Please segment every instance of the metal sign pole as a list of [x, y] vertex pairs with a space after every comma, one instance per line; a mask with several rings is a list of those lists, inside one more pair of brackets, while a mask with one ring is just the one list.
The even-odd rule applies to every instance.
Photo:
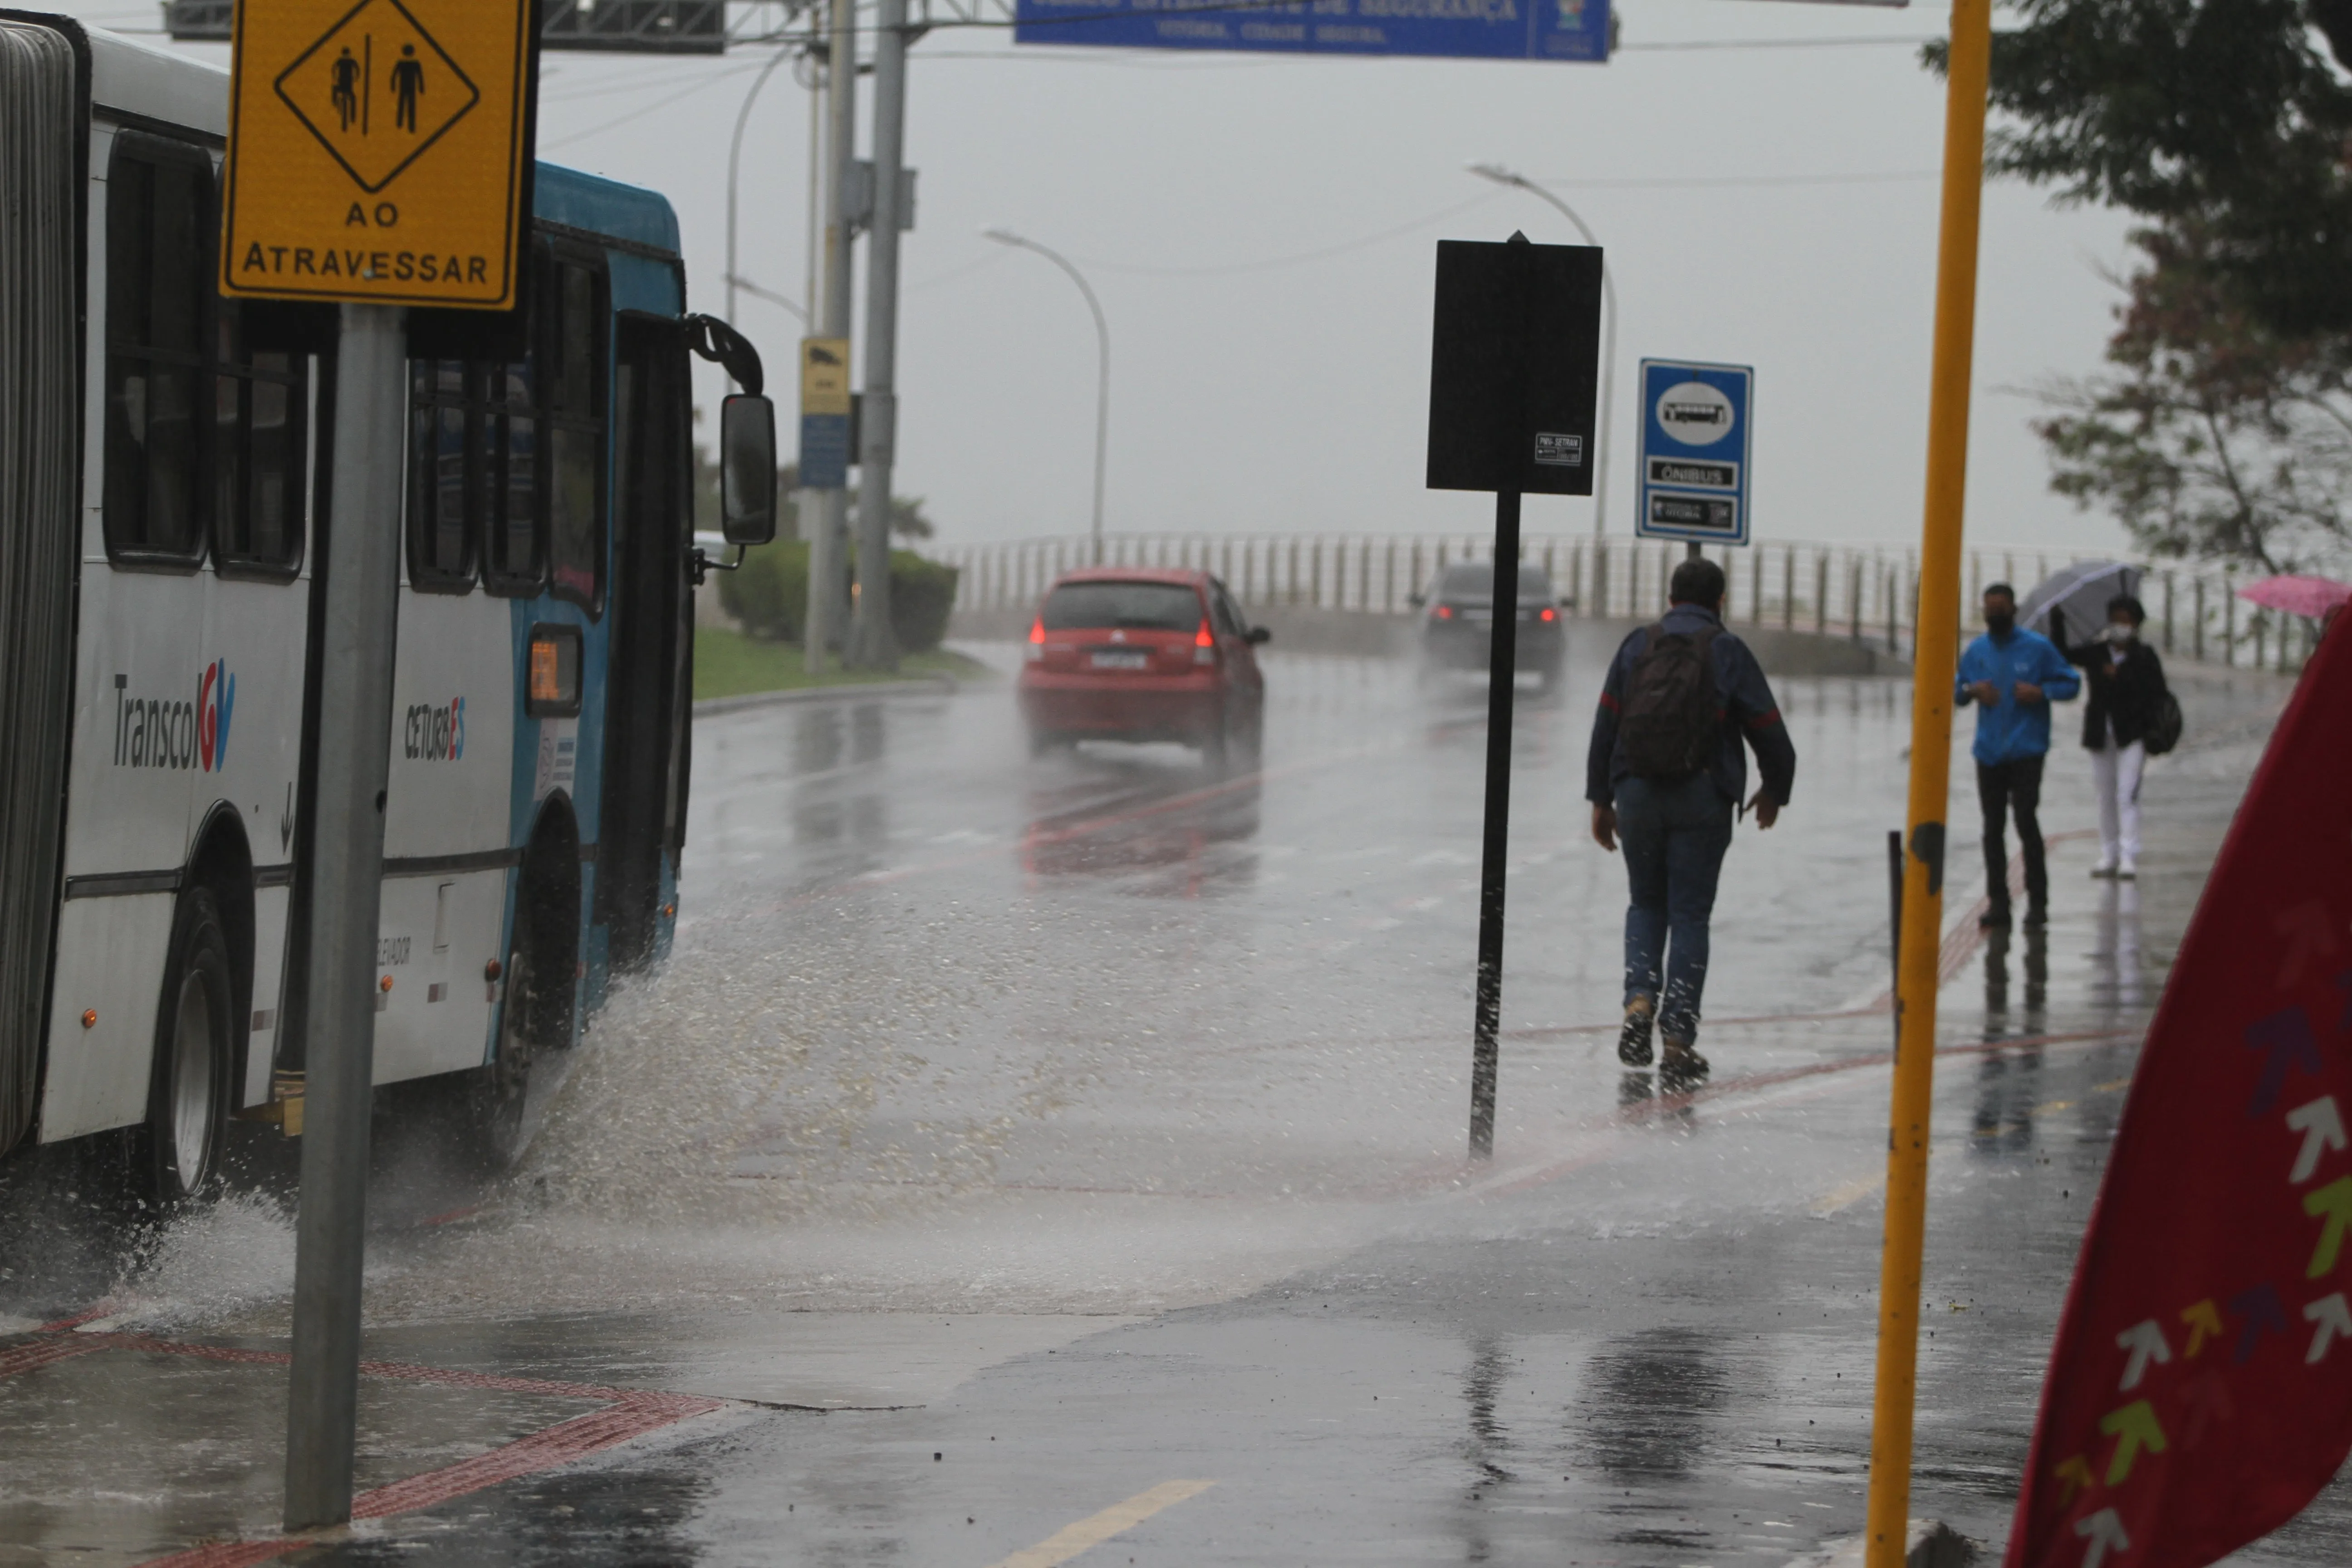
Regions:
[[1901, 1568], [1906, 1560], [1940, 953], [1942, 898], [1949, 772], [1982, 169], [1990, 47], [1990, 0], [1955, 0], [1952, 10], [1929, 432], [1913, 696], [1913, 741], [1907, 810], [1897, 999], [1897, 1046], [1891, 1105], [1887, 1197], [1865, 1550], [1868, 1568]]
[[296, 1531], [346, 1522], [352, 1502], [372, 1084], [373, 1036], [401, 532], [399, 506], [405, 384], [405, 314], [400, 307], [344, 303], [336, 370], [331, 499], [320, 687], [309, 985], [310, 1005], [286, 1473], [285, 1527]]
[[877, 6], [872, 141], [873, 197], [867, 247], [866, 374], [860, 422], [859, 487], [855, 552], [859, 587], [849, 637], [849, 664], [861, 668], [896, 670], [900, 656], [891, 622], [889, 561], [896, 416], [895, 368], [899, 286], [899, 242], [906, 186], [903, 156], [908, 44], [905, 0], [880, 0]]
[[1491, 1158], [1498, 1068], [1498, 1030], [1503, 954], [1516, 668], [1516, 637], [1521, 500], [1519, 491], [1506, 489], [1496, 494], [1483, 845], [1474, 1030], [1474, 1055], [1469, 1148], [1473, 1159]]
[[[815, 334], [824, 339], [847, 341], [851, 329], [854, 217], [849, 206], [849, 184], [855, 176], [856, 70], [856, 0], [832, 0], [825, 68], [827, 127], [822, 293], [817, 304]], [[833, 642], [843, 633], [844, 547], [848, 505], [845, 482], [809, 488], [814, 503], [803, 521], [810, 549], [804, 668], [812, 675], [827, 669]]]

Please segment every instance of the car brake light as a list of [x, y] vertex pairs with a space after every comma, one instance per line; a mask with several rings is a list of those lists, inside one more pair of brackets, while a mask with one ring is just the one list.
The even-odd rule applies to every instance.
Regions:
[[1436, 619], [1453, 619], [1454, 612], [1452, 606], [1445, 605], [1439, 605], [1433, 613]]
[[1034, 662], [1041, 660], [1044, 649], [1045, 631], [1041, 615], [1033, 620], [1024, 654], [1025, 661]]
[[1546, 622], [1554, 621], [1557, 617], [1557, 611], [1551, 607], [1545, 607], [1540, 611], [1539, 619]]
[[1194, 661], [1196, 665], [1213, 665], [1217, 659], [1215, 641], [1208, 620], [1204, 618], [1199, 626], [1194, 641]]

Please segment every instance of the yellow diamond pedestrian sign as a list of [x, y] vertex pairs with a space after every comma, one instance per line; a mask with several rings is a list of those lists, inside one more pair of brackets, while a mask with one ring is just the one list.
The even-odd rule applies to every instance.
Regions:
[[529, 0], [244, 0], [236, 6], [228, 167], [223, 195], [222, 291], [272, 298], [506, 309], [515, 304], [529, 156], [527, 110], [531, 61]]

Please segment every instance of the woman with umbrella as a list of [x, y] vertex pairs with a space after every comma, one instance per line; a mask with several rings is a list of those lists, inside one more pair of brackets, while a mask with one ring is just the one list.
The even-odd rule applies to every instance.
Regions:
[[[2155, 650], [2138, 639], [2146, 612], [2137, 598], [2126, 591], [2106, 600], [2106, 623], [2078, 647], [2069, 636], [2061, 641], [2068, 660], [2083, 668], [2087, 686], [2083, 744], [2091, 753], [2103, 847], [2092, 876], [2135, 879], [2140, 845], [2138, 796], [2149, 738], [2163, 716], [2168, 690], [2160, 661]], [[2063, 622], [2053, 616], [2053, 626], [2063, 630]]]

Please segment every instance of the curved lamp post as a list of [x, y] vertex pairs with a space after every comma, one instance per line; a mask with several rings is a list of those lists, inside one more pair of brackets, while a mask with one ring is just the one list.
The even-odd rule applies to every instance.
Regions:
[[738, 268], [738, 176], [740, 151], [751, 112], [761, 92], [775, 70], [792, 57], [792, 45], [780, 46], [774, 57], [761, 70], [743, 100], [733, 131], [728, 166], [728, 192], [726, 216], [726, 264], [724, 279], [727, 291], [727, 319], [731, 326], [737, 322], [737, 294], [739, 288], [785, 307], [806, 322], [806, 311], [774, 294], [751, 285], [740, 279]]
[[1095, 293], [1078, 270], [1065, 258], [1050, 248], [1006, 230], [994, 228], [984, 231], [983, 237], [993, 242], [1035, 252], [1057, 266], [1078, 286], [1091, 311], [1097, 334], [1098, 349], [1097, 398], [1091, 536], [1093, 562], [1099, 565], [1103, 557], [1103, 527], [1109, 351], [1106, 319]]
[[[1604, 259], [1602, 279], [1607, 313], [1602, 356], [1598, 450], [1595, 466], [1595, 531], [1598, 536], [1605, 530], [1610, 432], [1613, 405], [1613, 379], [1618, 309], [1613, 286], [1613, 273]], [[1601, 243], [1587, 224], [1559, 197], [1524, 176], [1496, 163], [1469, 164], [1467, 172], [1496, 184], [1520, 189], [1549, 204], [1570, 222], [1588, 245], [1599, 247]]]

